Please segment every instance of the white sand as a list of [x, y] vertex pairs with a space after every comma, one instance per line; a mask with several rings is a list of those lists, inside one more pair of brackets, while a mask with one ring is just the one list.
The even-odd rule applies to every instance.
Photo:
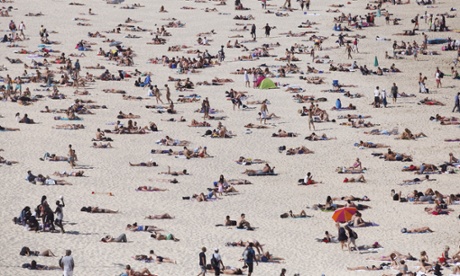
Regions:
[[[448, 138], [460, 138], [458, 126], [442, 126], [428, 119], [434, 114], [450, 116], [456, 88], [435, 88], [434, 73], [437, 65], [448, 75], [455, 52], [441, 52], [441, 45], [431, 45], [428, 49], [440, 51], [440, 56], [419, 55], [419, 59], [384, 60], [384, 51], [391, 51], [392, 41], [380, 42], [374, 39], [376, 35], [421, 44], [423, 36], [404, 37], [391, 35], [413, 27], [409, 20], [418, 13], [422, 15], [427, 8], [413, 4], [400, 6], [382, 5], [402, 20], [400, 26], [386, 25], [383, 17], [376, 18], [377, 27], [355, 32], [368, 37], [359, 41], [360, 54], [352, 53], [356, 61], [373, 69], [374, 56], [378, 56], [381, 67], [389, 68], [393, 62], [403, 73], [380, 76], [363, 76], [359, 72], [349, 73], [335, 72], [319, 75], [326, 78], [326, 85], [309, 85], [296, 74], [274, 81], [299, 85], [307, 90], [304, 94], [327, 97], [328, 102], [319, 104], [334, 119], [346, 113], [372, 115], [371, 122], [380, 124], [381, 129], [410, 128], [414, 133], [422, 131], [429, 137], [414, 141], [394, 140], [393, 136], [368, 136], [362, 133], [371, 129], [355, 129], [334, 123], [316, 124], [316, 133], [338, 138], [328, 142], [310, 142], [303, 139], [308, 134], [307, 117], [300, 117], [296, 111], [303, 105], [293, 102], [290, 94], [281, 89], [265, 91], [245, 88], [242, 75], [229, 74], [238, 68], [285, 64], [269, 58], [243, 62], [233, 61], [237, 56], [249, 54], [238, 49], [225, 49], [227, 57], [223, 65], [205, 69], [199, 74], [181, 75], [161, 65], [148, 64], [147, 59], [162, 56], [195, 56], [180, 52], [166, 52], [169, 46], [186, 44], [196, 49], [196, 33], [216, 30], [210, 46], [205, 47], [212, 55], [235, 34], [244, 34], [244, 40], [250, 39], [249, 32], [229, 32], [238, 23], [256, 23], [258, 42], [245, 44], [250, 48], [266, 43], [282, 43], [271, 54], [284, 56], [284, 49], [298, 42], [312, 47], [304, 38], [287, 38], [280, 32], [309, 30], [296, 27], [306, 20], [318, 22], [319, 35], [329, 36], [322, 47], [335, 46], [331, 21], [338, 13], [326, 13], [329, 4], [346, 1], [312, 1], [311, 12], [320, 16], [308, 16], [297, 10], [284, 17], [263, 13], [258, 2], [243, 0], [250, 11], [235, 11], [232, 0], [225, 6], [213, 6], [218, 2], [196, 3], [191, 1], [136, 1], [147, 7], [133, 10], [120, 9], [120, 5], [108, 5], [102, 0], [83, 6], [69, 6], [67, 1], [15, 1], [11, 16], [0, 18], [3, 30], [7, 30], [9, 20], [13, 19], [17, 25], [24, 19], [30, 40], [18, 43], [30, 51], [36, 49], [40, 24], [57, 33], [49, 37], [62, 42], [52, 48], [67, 53], [79, 53], [74, 47], [81, 38], [98, 44], [80, 60], [83, 73], [101, 74], [103, 70], [88, 70], [83, 68], [99, 63], [114, 72], [119, 69], [153, 73], [152, 82], [162, 88], [169, 76], [180, 78], [190, 77], [192, 81], [210, 81], [213, 77], [230, 78], [236, 82], [223, 86], [197, 86], [193, 92], [210, 99], [211, 107], [225, 110], [223, 115], [230, 117], [222, 123], [238, 136], [232, 139], [213, 139], [202, 136], [206, 128], [188, 128], [186, 124], [160, 121], [172, 117], [202, 120], [199, 114], [192, 112], [202, 104], [176, 104], [177, 116], [156, 113], [143, 107], [156, 101], [123, 101], [120, 95], [102, 93], [103, 88], [125, 89], [129, 95], [146, 97], [147, 89], [133, 87], [134, 78], [119, 82], [96, 82], [89, 85], [90, 96], [74, 96], [72, 87], [58, 87], [68, 97], [64, 100], [41, 100], [28, 107], [9, 102], [0, 102], [1, 126], [21, 128], [20, 132], [1, 132], [0, 139], [1, 156], [20, 163], [12, 166], [1, 165], [3, 209], [0, 213], [3, 251], [1, 259], [2, 275], [28, 275], [32, 273], [19, 267], [35, 258], [40, 264], [57, 265], [58, 258], [22, 257], [18, 254], [23, 245], [35, 250], [50, 249], [58, 255], [64, 254], [64, 249], [72, 249], [76, 264], [75, 275], [119, 275], [127, 263], [138, 269], [144, 267], [159, 275], [195, 275], [199, 272], [198, 254], [202, 246], [208, 247], [208, 261], [213, 248], [219, 247], [225, 265], [241, 267], [242, 247], [225, 247], [226, 242], [256, 238], [274, 255], [286, 259], [284, 264], [258, 264], [253, 275], [278, 275], [284, 266], [289, 274], [314, 275], [354, 275], [345, 267], [371, 264], [366, 258], [388, 254], [394, 250], [417, 256], [424, 249], [434, 261], [448, 244], [455, 253], [458, 243], [458, 206], [451, 206], [457, 211], [447, 216], [429, 216], [422, 209], [426, 206], [393, 202], [390, 197], [390, 189], [402, 190], [404, 195], [415, 189], [423, 191], [430, 187], [444, 194], [458, 193], [458, 175], [435, 175], [438, 181], [403, 187], [396, 184], [416, 176], [401, 171], [402, 166], [410, 163], [387, 162], [371, 156], [371, 152], [383, 152], [387, 149], [360, 150], [352, 145], [360, 140], [389, 144], [394, 151], [411, 154], [417, 166], [423, 162], [439, 164], [447, 160], [449, 151], [460, 156], [459, 144], [442, 142]], [[330, 213], [306, 209], [311, 219], [280, 219], [279, 214], [292, 210], [296, 213], [316, 203], [324, 203], [327, 196], [369, 196], [372, 209], [363, 212], [363, 218], [378, 223], [379, 227], [357, 229], [359, 245], [369, 245], [377, 241], [385, 247], [380, 253], [359, 255], [341, 251], [339, 245], [317, 243], [314, 238], [322, 238], [324, 231], [337, 232]], [[152, 37], [146, 32], [104, 35], [119, 40], [136, 51], [135, 67], [119, 67], [97, 55], [97, 48], [110, 49], [102, 38], [88, 38], [86, 32], [109, 31], [128, 17], [143, 21], [134, 25], [153, 30], [165, 23], [161, 18], [173, 17], [186, 23], [186, 28], [168, 29], [167, 45], [145, 45]], [[27, 232], [10, 221], [25, 206], [36, 207], [44, 194], [53, 209], [60, 194], [65, 196], [64, 215], [66, 234]], [[66, 155], [69, 143], [78, 153], [78, 163], [95, 167], [85, 171], [85, 178], [66, 178], [73, 186], [44, 187], [30, 184], [24, 180], [27, 169], [36, 174], [50, 175], [55, 171], [70, 170], [67, 162], [43, 162], [38, 159], [46, 152]], [[249, 92], [252, 100], [270, 99], [269, 111], [281, 116], [270, 130], [254, 130], [251, 135], [244, 134], [244, 123], [256, 123], [258, 108], [253, 111], [234, 111], [223, 94], [230, 89]], [[156, 122], [161, 132], [142, 135], [107, 135], [114, 139], [112, 150], [90, 148], [97, 128], [112, 129], [119, 110], [140, 115], [138, 126]], [[54, 114], [39, 113], [47, 105], [51, 108], [68, 108], [76, 97], [106, 105], [108, 110], [93, 110], [97, 115], [83, 115], [85, 130], [55, 130], [52, 126], [67, 122], [53, 120]], [[154, 143], [165, 136], [192, 141], [191, 149], [204, 145], [215, 158], [189, 160], [150, 154], [150, 149], [167, 149]], [[206, 191], [222, 173], [226, 178], [247, 178], [253, 185], [236, 186], [241, 195], [226, 196], [221, 200], [205, 203], [182, 200], [182, 197]], [[394, 81], [402, 92], [417, 94], [417, 98], [403, 98], [386, 109], [372, 109], [373, 91], [376, 85], [389, 91]], [[240, 174], [245, 168], [258, 169], [261, 165], [243, 167], [233, 162], [240, 156], [265, 159], [275, 166], [279, 176], [250, 177]], [[151, 240], [147, 233], [132, 233], [124, 229], [126, 224], [135, 222], [157, 226], [178, 237], [180, 242]], [[369, 170], [365, 175], [367, 183], [341, 183], [345, 176], [335, 173], [335, 167], [351, 165], [358, 156]], [[17, 55], [3, 43], [0, 59], [9, 70], [0, 73], [5, 78], [7, 73], [13, 78], [23, 72], [23, 66], [9, 64], [5, 57], [20, 58], [29, 65], [28, 55]], [[423, 106], [416, 103], [425, 96], [418, 94], [417, 79], [419, 71], [428, 77], [429, 97], [443, 102], [447, 106]], [[319, 92], [330, 88], [333, 78], [345, 84], [357, 84], [350, 92], [365, 94], [361, 99], [349, 99], [337, 94]], [[242, 212], [257, 229], [253, 232], [213, 226], [223, 222], [226, 215], [236, 220]], [[151, 248], [159, 255], [177, 260], [178, 264], [144, 264], [130, 258], [137, 254], [147, 254]], [[165, 178], [157, 173], [166, 170], [169, 164], [173, 170], [189, 169], [191, 176], [178, 176], [179, 184], [158, 183], [147, 180]], [[293, 147], [304, 145], [316, 152], [311, 155], [287, 156], [276, 149], [282, 145]], [[87, 205], [120, 210], [121, 214], [91, 214], [80, 212], [80, 208]], [[346, 13], [365, 15], [366, 1], [354, 1], [340, 10]], [[129, 244], [105, 244], [98, 241], [106, 234], [116, 236], [127, 233]], [[321, 56], [328, 55], [337, 63], [349, 63], [343, 49], [317, 52]], [[428, 226], [436, 232], [432, 234], [402, 235], [399, 229]], [[295, 185], [309, 170], [321, 184], [305, 187]], [[19, 125], [14, 118], [15, 112], [26, 113], [39, 125]], [[458, 1], [444, 0], [428, 12], [435, 13], [447, 12]], [[353, 103], [358, 111], [329, 111], [338, 96], [344, 106]], [[133, 190], [141, 184], [170, 189], [166, 192], [141, 193]], [[280, 129], [301, 133], [297, 138], [272, 138], [270, 134]], [[173, 214], [176, 219], [159, 221], [144, 220], [144, 215], [165, 213]], [[161, 165], [156, 168], [130, 167], [128, 162], [145, 162], [152, 158]], [[277, 27], [270, 38], [264, 38], [262, 28], [267, 22]], [[255, 15], [256, 21], [235, 21], [233, 15]], [[458, 36], [455, 32], [429, 33], [429, 38]], [[443, 87], [455, 87], [459, 82], [447, 76], [443, 79]], [[90, 19], [90, 27], [76, 26], [75, 17]], [[305, 71], [309, 55], [296, 55], [302, 60], [295, 63]], [[446, 20], [451, 29], [460, 29], [458, 18]], [[46, 15], [41, 17], [24, 17], [27, 12], [41, 12]], [[329, 64], [313, 64], [315, 68], [328, 71]], [[216, 7], [220, 12], [203, 12], [206, 7]], [[126, 34], [140, 35], [141, 39], [125, 39]], [[162, 2], [169, 13], [157, 13]], [[172, 92], [173, 99], [190, 92]], [[96, 16], [82, 15], [91, 7]], [[420, 30], [427, 29], [427, 25], [420, 19]], [[33, 91], [39, 84], [24, 84]], [[182, 10], [181, 6], [192, 6], [196, 10]], [[48, 275], [60, 275], [59, 272], [42, 272]], [[282, 0], [268, 2], [281, 6]], [[92, 195], [92, 191], [112, 194]], [[300, 6], [292, 0], [294, 9]]]

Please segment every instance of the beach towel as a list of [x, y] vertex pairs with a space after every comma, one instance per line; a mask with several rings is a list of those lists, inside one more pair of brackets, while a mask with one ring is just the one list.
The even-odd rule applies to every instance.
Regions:
[[357, 227], [353, 226], [349, 226], [352, 228], [359, 228], [372, 227], [376, 227], [380, 225], [374, 222], [369, 222], [364, 226]]
[[248, 176], [276, 176], [279, 174], [275, 173], [259, 173], [255, 174], [248, 174]]
[[80, 120], [84, 120], [80, 118], [78, 118], [78, 117], [74, 119], [70, 119], [65, 117], [57, 116], [56, 117], [55, 115], [54, 120], [65, 120], [69, 121]]

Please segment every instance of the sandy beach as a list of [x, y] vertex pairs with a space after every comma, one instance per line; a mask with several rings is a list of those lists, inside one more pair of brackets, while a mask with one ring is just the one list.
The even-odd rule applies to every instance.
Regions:
[[[0, 17], [2, 36], [11, 34], [9, 24], [13, 19], [18, 32], [23, 20], [25, 40], [0, 43], [1, 77], [0, 126], [20, 131], [0, 131], [0, 156], [14, 164], [0, 163], [3, 209], [0, 215], [4, 254], [0, 257], [1, 275], [63, 275], [61, 270], [36, 272], [21, 267], [35, 259], [39, 265], [56, 266], [67, 249], [71, 249], [75, 264], [74, 275], [121, 275], [128, 264], [136, 270], [144, 268], [157, 275], [197, 275], [200, 271], [198, 255], [205, 246], [208, 265], [216, 247], [225, 265], [242, 269], [244, 246], [228, 246], [230, 242], [257, 240], [276, 262], [259, 262], [252, 275], [279, 275], [284, 267], [289, 275], [397, 275], [400, 269], [390, 264], [380, 271], [349, 271], [347, 267], [372, 266], [391, 262], [376, 259], [396, 251], [420, 259], [420, 252], [425, 250], [433, 267], [447, 245], [452, 256], [459, 251], [459, 161], [449, 165], [449, 153], [460, 159], [459, 110], [452, 112], [460, 83], [451, 70], [460, 52], [442, 50], [448, 43], [421, 45], [426, 40], [459, 39], [458, 0], [444, 0], [428, 5], [383, 3], [380, 9], [365, 9], [368, 1], [311, 0], [309, 9], [300, 10], [300, 2], [292, 1], [292, 10], [283, 8], [284, 0], [268, 1], [265, 10], [259, 1], [241, 0], [244, 10], [235, 10], [234, 0], [219, 6], [220, 1], [125, 1], [120, 4], [109, 4], [104, 1], [80, 1], [80, 6], [61, 0], [23, 1], [0, 4], [9, 15]], [[361, 252], [342, 250], [339, 242], [321, 243], [326, 231], [337, 238], [338, 231], [332, 215], [345, 201], [339, 198], [351, 195], [368, 201], [353, 201], [371, 208], [360, 211], [365, 222], [373, 222], [373, 226], [352, 228], [358, 235], [356, 242]], [[27, 231], [26, 227], [11, 222], [28, 205], [33, 215], [44, 194], [53, 212], [60, 197], [64, 197], [63, 224], [65, 232]], [[222, 44], [225, 54], [224, 62], [214, 58], [207, 67], [180, 71], [164, 64], [165, 57], [200, 59], [192, 50], [208, 51], [211, 56], [217, 56]], [[238, 192], [225, 193], [201, 202], [192, 195], [209, 194], [221, 175], [227, 179], [244, 179], [252, 184], [233, 186]], [[78, 58], [81, 69], [78, 75], [85, 80], [84, 88], [60, 83], [61, 75], [70, 74], [65, 64], [43, 63], [56, 61], [63, 53], [69, 59], [72, 71]], [[244, 75], [234, 72], [252, 68], [271, 71], [266, 75], [278, 88], [272, 89], [253, 88], [253, 75], [249, 73], [250, 87], [245, 87]], [[8, 98], [7, 75], [13, 80], [22, 75], [22, 92], [29, 88], [31, 101]], [[150, 233], [129, 231], [126, 226], [135, 222], [139, 225], [155, 225], [163, 235], [173, 234], [179, 241], [152, 239]], [[375, 12], [374, 26], [355, 28], [346, 22], [333, 22], [342, 14], [362, 17]], [[131, 48], [133, 65], [127, 66], [97, 53], [118, 51], [107, 39], [120, 42], [119, 55]], [[82, 120], [67, 120], [69, 115], [53, 111], [71, 107], [77, 99], [94, 102], [85, 104], [91, 114], [75, 114]], [[167, 136], [175, 140], [186, 140], [192, 156], [150, 153], [155, 150], [184, 151], [183, 147], [158, 144]], [[145, 108], [159, 105], [147, 88], [133, 85], [139, 77], [143, 83], [148, 74], [161, 93], [162, 108]], [[44, 185], [27, 181], [27, 172], [69, 182], [73, 185]], [[445, 12], [448, 31], [430, 31], [424, 12], [439, 20]], [[435, 165], [429, 181], [401, 184], [415, 178], [424, 179], [428, 170], [401, 171], [411, 165], [420, 167], [422, 163]], [[150, 250], [177, 263], [134, 261], [134, 255], [149, 255]], [[253, 231], [223, 225], [226, 217], [238, 221], [242, 213], [250, 223]], [[18, 254], [23, 246], [39, 251], [49, 249], [58, 257], [24, 256]], [[307, 114], [312, 103], [321, 109], [311, 118], [321, 120], [327, 114], [329, 121], [314, 121], [315, 130], [309, 130], [309, 116], [300, 114], [304, 106]], [[110, 148], [93, 148], [98, 128], [112, 139]], [[68, 158], [70, 144], [77, 156], [74, 169], [68, 162], [50, 161], [45, 153]], [[441, 193], [420, 204], [410, 195], [415, 190], [424, 193], [430, 188]], [[373, 107], [376, 86], [387, 93], [387, 107]], [[241, 100], [245, 107], [235, 107], [225, 93], [231, 89], [245, 93]], [[206, 97], [215, 113], [210, 116], [224, 116], [223, 120], [211, 120], [199, 112]], [[242, 173], [246, 170], [262, 170], [267, 162], [277, 175], [253, 176]], [[128, 119], [118, 119], [119, 111], [140, 116], [131, 120], [144, 130], [128, 129]], [[179, 27], [165, 27], [170, 36], [159, 35], [165, 44], [152, 44], [157, 29], [168, 24]], [[279, 116], [262, 123], [258, 114], [265, 99], [268, 112]], [[407, 155], [407, 162], [383, 160], [389, 148], [395, 153]], [[194, 82], [194, 89], [176, 90], [177, 81], [168, 81], [168, 77]], [[338, 173], [337, 169], [352, 168], [358, 157], [364, 170], [354, 174]], [[116, 237], [126, 233], [127, 243], [104, 243], [99, 240], [108, 235]], [[213, 138], [205, 133], [218, 128], [220, 123], [230, 138]], [[118, 78], [120, 70], [129, 75], [121, 80], [97, 80], [106, 70]], [[118, 210], [114, 214], [81, 212], [87, 206]], [[391, 96], [393, 82], [410, 97], [398, 97], [395, 104]], [[447, 215], [437, 215], [425, 211], [426, 206], [434, 209], [438, 198]], [[175, 114], [168, 113], [165, 84], [170, 87]], [[429, 227], [434, 233], [409, 234], [400, 230]], [[452, 275], [458, 260], [448, 260], [449, 267], [443, 266], [442, 275]], [[288, 155], [287, 150], [303, 146], [314, 153]], [[215, 78], [233, 80], [221, 85], [197, 85]], [[389, 147], [369, 148], [356, 146], [360, 141], [384, 144]], [[83, 171], [83, 177], [60, 177], [52, 173]], [[424, 82], [430, 93], [419, 93], [419, 73], [428, 78]], [[390, 131], [397, 128], [398, 135], [370, 135], [373, 129]], [[42, 24], [54, 44], [42, 43], [40, 33]], [[413, 18], [418, 15], [419, 26], [414, 35], [397, 35], [414, 28]], [[290, 210], [295, 214], [305, 211], [307, 218], [280, 218]], [[407, 127], [413, 134], [425, 134], [414, 139], [399, 139]], [[262, 160], [261, 164], [237, 164], [239, 157]], [[317, 184], [298, 185], [309, 171]], [[421, 262], [408, 260], [408, 271], [418, 272]], [[288, 64], [286, 56], [295, 57], [284, 77], [278, 69]], [[334, 139], [313, 141], [304, 138], [313, 133]], [[413, 45], [394, 53], [393, 41]], [[165, 213], [175, 218], [150, 220], [144, 217]], [[371, 72], [382, 68], [382, 74], [362, 74], [359, 67], [365, 65]], [[21, 119], [26, 113], [36, 124], [18, 123], [17, 112]], [[57, 129], [64, 124], [83, 124], [83, 129]], [[356, 106], [354, 110], [333, 110], [339, 98], [343, 107]], [[437, 66], [443, 74], [442, 87], [436, 87]], [[314, 63], [310, 54], [316, 40], [321, 40], [321, 50], [315, 49]], [[76, 46], [82, 39], [89, 44], [87, 51], [79, 51]], [[190, 127], [192, 120], [209, 123], [210, 127]], [[390, 190], [400, 193], [408, 202], [394, 200]], [[272, 137], [280, 130], [293, 133], [292, 137]], [[165, 191], [136, 191], [141, 186], [151, 186]], [[358, 35], [358, 51], [346, 52]], [[321, 211], [328, 196], [339, 199]], [[200, 95], [195, 102], [180, 102], [192, 94]], [[346, 181], [361, 175], [365, 176], [366, 183]], [[338, 47], [340, 33], [351, 43]], [[188, 175], [167, 175], [168, 168], [179, 173], [186, 169]], [[334, 23], [346, 27], [351, 31], [333, 31]], [[331, 71], [331, 67], [351, 68], [355, 60], [358, 68]], [[31, 81], [37, 69], [43, 75], [37, 82]], [[48, 87], [45, 79], [47, 68], [53, 76]], [[252, 40], [250, 32], [253, 23], [256, 27], [256, 41]], [[209, 156], [203, 159], [197, 153], [205, 147]], [[348, 114], [361, 116], [354, 122], [346, 119]], [[252, 20], [235, 20], [234, 16], [251, 16]], [[226, 48], [228, 41], [234, 47], [236, 38], [242, 47]], [[62, 96], [49, 98], [55, 87]], [[121, 90], [126, 93], [104, 93], [105, 89]], [[198, 37], [208, 40], [208, 45], [199, 45]], [[274, 27], [266, 37], [265, 24]], [[150, 131], [151, 121], [156, 124], [158, 131]], [[303, 104], [294, 99], [295, 95], [305, 98]], [[390, 13], [390, 25], [385, 20], [385, 11]], [[181, 51], [167, 51], [178, 44]], [[87, 95], [75, 95], [76, 91], [87, 91]], [[87, 69], [98, 64], [105, 69]], [[21, 63], [11, 63], [8, 59], [20, 59]], [[250, 123], [264, 128], [247, 128]], [[302, 88], [294, 93], [287, 87]], [[87, 33], [97, 33], [102, 36], [90, 37]], [[117, 121], [121, 121], [125, 130], [120, 130]], [[332, 86], [336, 79], [341, 88]], [[52, 112], [42, 112], [47, 105]], [[308, 83], [320, 79], [320, 84]], [[159, 12], [162, 5], [167, 12]], [[382, 247], [372, 248], [376, 242]]]

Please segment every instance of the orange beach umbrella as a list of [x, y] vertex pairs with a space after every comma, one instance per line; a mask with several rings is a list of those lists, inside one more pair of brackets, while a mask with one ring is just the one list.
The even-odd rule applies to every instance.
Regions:
[[332, 218], [334, 221], [342, 223], [350, 221], [352, 217], [357, 211], [358, 210], [354, 207], [346, 207], [338, 209], [333, 213]]

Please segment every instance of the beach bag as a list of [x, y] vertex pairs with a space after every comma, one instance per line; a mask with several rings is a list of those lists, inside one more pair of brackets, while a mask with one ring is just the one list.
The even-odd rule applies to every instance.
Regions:
[[358, 239], [358, 234], [354, 231], [351, 232], [351, 237], [355, 239], [355, 240]]
[[439, 78], [443, 78], [444, 77], [444, 73], [442, 72], [439, 73]]

